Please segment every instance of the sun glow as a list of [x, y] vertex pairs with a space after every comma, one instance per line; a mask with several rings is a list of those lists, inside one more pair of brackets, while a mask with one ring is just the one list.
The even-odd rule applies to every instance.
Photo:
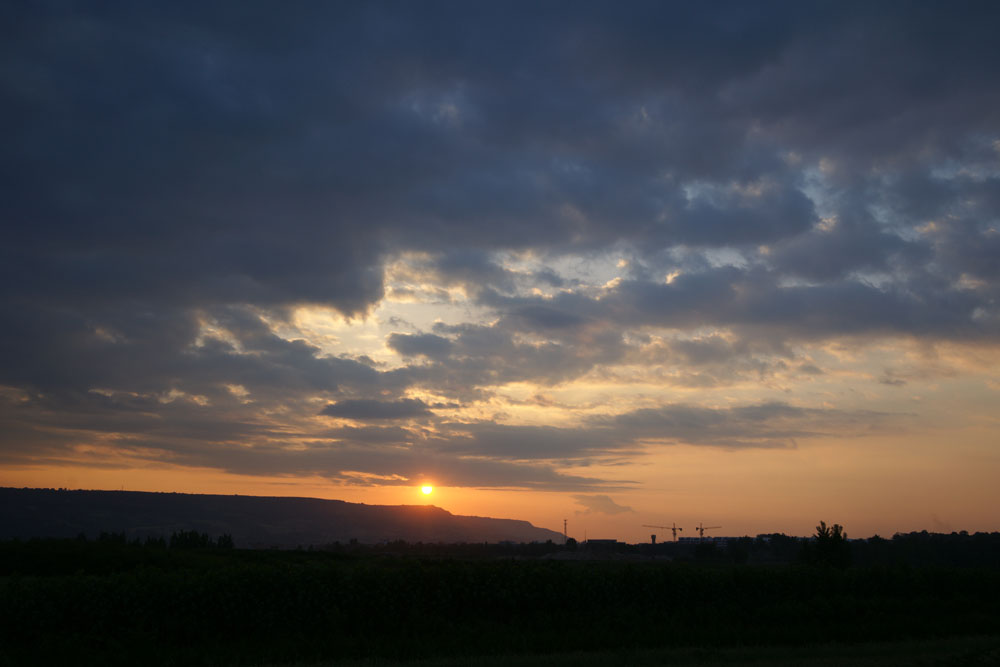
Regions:
[[433, 491], [433, 486], [427, 485], [421, 487], [421, 492], [425, 495], [430, 495]]

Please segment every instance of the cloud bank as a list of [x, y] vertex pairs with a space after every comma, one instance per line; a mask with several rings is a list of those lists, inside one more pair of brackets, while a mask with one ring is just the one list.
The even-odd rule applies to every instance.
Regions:
[[[661, 447], [789, 448], [818, 437], [855, 437], [907, 419], [897, 406], [842, 406], [808, 390], [812, 381], [855, 373], [840, 347], [882, 340], [995, 349], [1000, 339], [1000, 55], [993, 29], [1000, 19], [997, 3], [874, 5], [860, 3], [676, 4], [467, 4], [347, 3], [289, 8], [242, 2], [158, 7], [27, 6], [1, 9], [3, 128], [0, 266], [0, 458], [8, 464], [123, 465], [123, 460], [215, 468], [243, 474], [322, 475], [340, 483], [395, 484], [432, 474], [439, 484], [568, 490], [630, 487], [632, 480], [586, 469], [639, 458]], [[342, 327], [324, 338], [302, 325], [302, 312], [325, 312]], [[608, 399], [596, 386], [639, 392], [638, 404]], [[378, 335], [347, 343], [345, 335], [375, 321]], [[897, 371], [887, 367], [871, 383], [900, 388]], [[756, 385], [762, 393], [710, 393]], [[573, 393], [562, 403], [545, 392]]]

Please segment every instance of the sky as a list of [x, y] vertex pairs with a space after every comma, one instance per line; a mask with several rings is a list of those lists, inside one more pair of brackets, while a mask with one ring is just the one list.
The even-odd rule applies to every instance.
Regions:
[[574, 536], [648, 541], [652, 525], [719, 526], [710, 535], [810, 534], [819, 521], [842, 523], [851, 537], [910, 531], [1000, 530], [1000, 52], [997, 2], [336, 2], [5, 3], [0, 10], [0, 485], [319, 497], [378, 504], [435, 504], [457, 514], [518, 518]]

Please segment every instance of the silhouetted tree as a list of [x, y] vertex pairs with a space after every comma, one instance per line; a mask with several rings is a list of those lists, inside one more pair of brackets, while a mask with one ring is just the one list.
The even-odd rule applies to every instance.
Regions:
[[842, 526], [838, 524], [828, 527], [824, 521], [820, 521], [812, 542], [804, 543], [801, 557], [803, 561], [814, 564], [820, 564], [843, 568], [850, 565], [851, 557], [850, 547], [847, 539], [847, 535]]
[[195, 531], [180, 531], [172, 533], [169, 544], [170, 548], [187, 549], [191, 549], [206, 548], [212, 546], [212, 542], [208, 534]]
[[754, 543], [754, 539], [747, 537], [743, 537], [729, 542], [726, 549], [729, 559], [736, 564], [744, 564], [748, 562]]
[[120, 533], [116, 532], [108, 532], [102, 531], [98, 537], [98, 541], [104, 543], [123, 544], [127, 544], [127, 535], [123, 532]]
[[708, 542], [700, 542], [695, 549], [695, 560], [699, 562], [703, 562], [715, 560], [717, 555], [716, 543], [710, 541]]

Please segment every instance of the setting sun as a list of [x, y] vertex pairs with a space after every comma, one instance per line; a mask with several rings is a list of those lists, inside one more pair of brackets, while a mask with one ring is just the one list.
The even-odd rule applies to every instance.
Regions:
[[425, 495], [430, 495], [433, 491], [433, 486], [427, 485], [421, 487], [421, 492]]

